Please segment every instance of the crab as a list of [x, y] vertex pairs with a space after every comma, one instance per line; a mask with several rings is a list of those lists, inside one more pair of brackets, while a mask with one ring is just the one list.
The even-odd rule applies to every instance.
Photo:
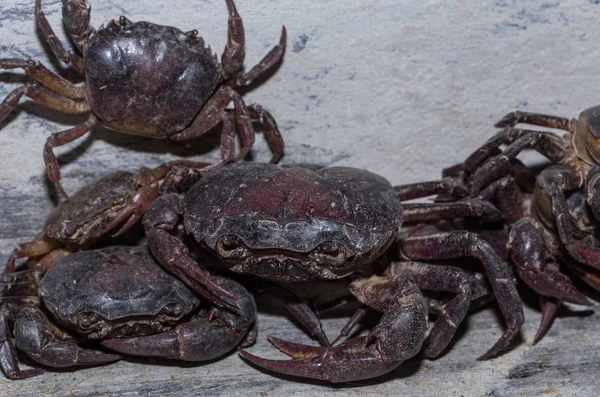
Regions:
[[[185, 33], [176, 28], [147, 22], [132, 22], [123, 17], [97, 30], [89, 25], [91, 8], [87, 7], [84, 0], [63, 0], [63, 22], [69, 36], [82, 55], [74, 54], [65, 49], [54, 33], [42, 10], [41, 0], [36, 0], [35, 11], [37, 25], [56, 57], [77, 72], [85, 76], [84, 86], [77, 86], [53, 73], [37, 61], [29, 59], [0, 59], [0, 69], [22, 68], [34, 81], [12, 91], [0, 105], [0, 123], [18, 104], [23, 94], [48, 108], [71, 114], [89, 114], [86, 121], [68, 130], [52, 134], [46, 142], [43, 153], [48, 176], [62, 196], [68, 197], [60, 183], [60, 168], [52, 149], [75, 140], [100, 125], [115, 131], [152, 138], [178, 140], [188, 140], [205, 134], [221, 123], [221, 142], [222, 160], [212, 166], [240, 159], [247, 154], [254, 142], [253, 120], [259, 122], [273, 153], [271, 161], [276, 163], [283, 154], [284, 144], [273, 117], [259, 105], [248, 107], [237, 90], [249, 84], [281, 61], [285, 49], [286, 31], [284, 26], [279, 43], [249, 72], [242, 71], [245, 54], [244, 27], [233, 0], [226, 0], [229, 13], [228, 28], [228, 41], [219, 62], [195, 29]], [[243, 144], [240, 152], [235, 156], [235, 125]], [[233, 102], [233, 110], [226, 109], [229, 102]]]
[[12, 252], [5, 267], [5, 272], [15, 272], [17, 259], [27, 257], [31, 259], [30, 263], [42, 274], [59, 258], [73, 252], [87, 248], [120, 225], [119, 230], [114, 233], [113, 237], [121, 235], [135, 224], [142, 216], [150, 204], [158, 195], [165, 182], [169, 186], [177, 177], [177, 167], [185, 167], [189, 170], [205, 168], [211, 164], [179, 160], [166, 163], [152, 169], [144, 167], [134, 171], [118, 171], [110, 173], [96, 181], [85, 186], [68, 199], [59, 203], [47, 218], [42, 232], [31, 241], [20, 245]]
[[[536, 344], [549, 328], [561, 302], [565, 301], [582, 305], [591, 305], [590, 301], [573, 286], [569, 278], [560, 272], [559, 259], [595, 289], [600, 290], [600, 247], [596, 233], [600, 216], [600, 199], [598, 193], [600, 170], [598, 166], [600, 142], [600, 105], [581, 112], [577, 120], [542, 114], [517, 112], [508, 113], [495, 127], [505, 127], [464, 161], [463, 170], [472, 195], [484, 199], [495, 197], [511, 228], [510, 240], [511, 256], [521, 279], [542, 297], [542, 321], [534, 340]], [[518, 178], [511, 175], [511, 163], [520, 152], [531, 147], [552, 161], [553, 165], [546, 167], [536, 176], [532, 194], [528, 194], [519, 187]], [[554, 132], [519, 129], [514, 128], [519, 122], [568, 131], [562, 137]], [[504, 144], [508, 146], [500, 152], [499, 147]]]
[[[237, 296], [235, 313], [213, 308], [207, 308], [197, 296], [177, 279], [165, 272], [154, 260], [147, 247], [131, 247], [115, 246], [97, 250], [81, 251], [62, 258], [39, 280], [38, 297], [31, 295], [39, 275], [30, 269], [4, 275], [0, 300], [0, 367], [9, 379], [21, 379], [45, 373], [45, 368], [20, 370], [17, 359], [17, 350], [45, 367], [66, 367], [103, 364], [121, 359], [124, 354], [189, 361], [208, 361], [224, 355], [240, 344], [247, 345], [254, 343], [256, 310], [253, 296], [239, 283], [230, 279], [215, 276], [215, 282]], [[96, 341], [117, 354], [80, 346], [82, 341]]]
[[[375, 377], [391, 371], [420, 350], [425, 340], [427, 356], [434, 357], [445, 349], [465, 315], [470, 303], [469, 288], [461, 286], [461, 279], [446, 274], [443, 267], [414, 265], [416, 260], [473, 256], [481, 260], [508, 327], [496, 344], [480, 359], [490, 358], [506, 348], [523, 322], [523, 307], [507, 268], [487, 243], [473, 232], [461, 231], [398, 238], [404, 217], [401, 198], [429, 194], [437, 189], [447, 189], [449, 185], [441, 183], [394, 189], [386, 179], [370, 172], [350, 167], [325, 167], [307, 164], [279, 166], [273, 164], [239, 163], [215, 169], [198, 180], [184, 194], [166, 193], [154, 200], [143, 219], [149, 246], [158, 262], [215, 305], [227, 307], [234, 297], [214, 283], [209, 269], [253, 276], [280, 285], [320, 280], [345, 280], [351, 293], [361, 302], [383, 313], [381, 320], [367, 335], [331, 347], [321, 335], [322, 347], [303, 346], [272, 338], [271, 343], [296, 360], [276, 361], [262, 359], [240, 349], [240, 354], [254, 364], [275, 372], [336, 382], [345, 382]], [[422, 204], [411, 207], [409, 212], [413, 221], [443, 217], [461, 217], [463, 212], [471, 213], [478, 206], [480, 215], [490, 208], [475, 198], [459, 205]], [[466, 294], [440, 315], [427, 337], [428, 320], [427, 307], [419, 287]], [[396, 262], [374, 275], [376, 269], [370, 265], [379, 258], [395, 242], [403, 256], [412, 262]], [[322, 332], [316, 315], [308, 310], [294, 310], [299, 319], [314, 336]]]

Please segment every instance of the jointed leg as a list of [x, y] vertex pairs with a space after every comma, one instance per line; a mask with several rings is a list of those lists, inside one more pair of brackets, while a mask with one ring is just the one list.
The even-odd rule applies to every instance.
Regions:
[[230, 76], [242, 69], [245, 56], [245, 36], [243, 22], [237, 10], [233, 0], [227, 0], [227, 5], [229, 14], [228, 25], [228, 41], [221, 57], [221, 62], [225, 76]]
[[259, 77], [281, 60], [284, 54], [286, 45], [287, 35], [285, 26], [282, 26], [282, 30], [279, 43], [256, 65], [248, 72], [240, 72], [230, 79], [232, 87], [239, 87], [249, 85], [254, 80]]
[[523, 123], [564, 130], [573, 133], [575, 130], [575, 122], [577, 121], [551, 115], [515, 111], [505, 115], [500, 121], [495, 124], [495, 127], [499, 128], [514, 127], [516, 124]]
[[494, 346], [477, 360], [489, 359], [507, 347], [511, 340], [515, 337], [524, 321], [523, 305], [508, 270], [507, 265], [500, 260], [488, 243], [475, 234], [464, 231], [458, 231], [421, 236], [409, 237], [398, 242], [398, 246], [403, 257], [413, 260], [430, 259], [446, 259], [464, 256], [472, 256], [481, 260], [508, 327], [502, 336]]
[[[554, 163], [558, 163], [564, 159], [565, 155], [565, 151], [560, 137], [550, 133], [526, 130], [507, 129], [503, 131], [509, 143], [512, 139], [517, 138], [500, 154], [487, 161], [474, 172], [471, 182], [471, 194], [477, 194], [481, 188], [488, 183], [505, 175], [510, 172], [510, 163], [521, 151], [530, 147], [546, 157]], [[477, 151], [465, 161], [465, 170], [469, 172], [474, 170], [488, 156], [484, 155], [480, 156], [479, 150]], [[499, 145], [506, 142], [498, 140], [497, 144]]]
[[35, 80], [54, 92], [72, 99], [84, 99], [86, 96], [84, 87], [80, 87], [73, 84], [59, 76], [49, 70], [38, 61], [19, 59], [0, 59], [0, 69], [9, 70], [9, 69], [22, 68], [28, 76]]
[[35, 7], [36, 22], [51, 49], [57, 58], [83, 75], [84, 71], [83, 60], [81, 56], [72, 53], [66, 50], [60, 41], [56, 36], [52, 28], [48, 22], [41, 8], [41, 0], [36, 0]]
[[52, 150], [55, 147], [63, 145], [73, 141], [79, 138], [91, 130], [98, 122], [95, 116], [91, 115], [84, 123], [83, 123], [71, 129], [52, 134], [47, 140], [43, 152], [44, 161], [49, 179], [52, 181], [59, 192], [63, 197], [67, 198], [68, 196], [60, 183], [60, 177], [61, 179], [59, 164]]
[[284, 151], [284, 142], [273, 116], [266, 110], [259, 105], [254, 104], [248, 107], [252, 121], [257, 123], [259, 125], [259, 129], [262, 130], [268, 144], [272, 152], [271, 163], [277, 163], [283, 155]]
[[445, 304], [438, 315], [437, 319], [424, 343], [422, 352], [425, 358], [434, 358], [441, 354], [446, 348], [452, 339], [458, 327], [467, 313], [473, 296], [472, 289], [473, 282], [470, 275], [461, 269], [448, 266], [433, 265], [417, 262], [409, 261], [405, 262], [393, 262], [387, 272], [390, 275], [395, 275], [412, 278], [420, 289], [425, 290], [457, 293], [455, 297]]

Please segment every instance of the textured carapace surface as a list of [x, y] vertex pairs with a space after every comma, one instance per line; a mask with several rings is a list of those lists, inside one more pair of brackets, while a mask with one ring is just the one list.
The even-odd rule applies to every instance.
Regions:
[[83, 48], [87, 94], [93, 111], [106, 127], [131, 134], [137, 134], [159, 138], [165, 138], [187, 127], [213, 92], [222, 77], [220, 66], [216, 57], [200, 38], [191, 37], [177, 28], [145, 22], [138, 22], [124, 25], [112, 20], [106, 28], [100, 29]]
[[53, 265], [41, 281], [39, 293], [46, 306], [58, 321], [66, 327], [90, 338], [137, 336], [159, 332], [169, 329], [199, 305], [200, 301], [190, 290], [177, 279], [164, 271], [155, 261], [146, 247], [120, 247], [116, 246], [99, 250], [83, 251], [66, 256]]
[[103, 177], [94, 183], [87, 185], [67, 200], [60, 203], [49, 215], [44, 226], [44, 232], [51, 238], [61, 241], [81, 245], [105, 233], [105, 228], [128, 202], [135, 193], [137, 188], [137, 179], [136, 174], [124, 171], [117, 171]]
[[394, 239], [402, 223], [402, 207], [390, 183], [384, 178], [364, 170], [347, 167], [321, 167], [303, 164], [282, 166], [270, 164], [245, 163], [221, 168], [204, 177], [187, 193], [184, 204], [184, 225], [197, 241], [217, 254], [233, 271], [258, 275], [264, 278], [287, 281], [302, 281], [320, 278], [339, 278], [347, 275], [380, 255]]

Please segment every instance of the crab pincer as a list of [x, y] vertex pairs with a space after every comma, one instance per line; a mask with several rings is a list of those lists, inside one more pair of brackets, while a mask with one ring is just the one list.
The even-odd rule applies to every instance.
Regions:
[[330, 381], [335, 383], [362, 380], [382, 375], [398, 367], [401, 363], [417, 354], [421, 348], [428, 326], [428, 313], [426, 301], [415, 283], [410, 278], [373, 276], [367, 279], [359, 279], [352, 282], [348, 288], [360, 301], [382, 312], [382, 317], [378, 324], [365, 336], [352, 339], [334, 347], [314, 347], [289, 342], [269, 336], [269, 341], [279, 350], [293, 358], [293, 360], [269, 360], [255, 356], [240, 348], [237, 349], [245, 359], [258, 366], [277, 373]]

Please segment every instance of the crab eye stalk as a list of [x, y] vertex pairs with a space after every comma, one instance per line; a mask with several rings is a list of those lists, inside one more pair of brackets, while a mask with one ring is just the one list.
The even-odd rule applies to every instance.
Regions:
[[242, 240], [238, 237], [233, 235], [227, 235], [219, 238], [217, 241], [216, 247], [219, 254], [223, 257], [227, 257], [238, 256], [242, 254], [244, 244]]
[[196, 29], [186, 32], [185, 33], [186, 36], [191, 39], [197, 40], [198, 38], [198, 31]]
[[132, 24], [132, 21], [131, 21], [127, 18], [124, 16], [120, 16], [119, 19], [119, 25], [123, 26], [127, 26]]

